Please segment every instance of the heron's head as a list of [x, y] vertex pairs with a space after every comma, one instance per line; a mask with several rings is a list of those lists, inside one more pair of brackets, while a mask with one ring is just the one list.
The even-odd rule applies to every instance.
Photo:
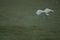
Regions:
[[44, 10], [47, 12], [54, 12], [54, 10], [47, 8]]

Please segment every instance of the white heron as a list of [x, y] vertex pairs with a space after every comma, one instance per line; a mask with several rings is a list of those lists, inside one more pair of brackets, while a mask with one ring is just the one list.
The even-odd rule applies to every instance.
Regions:
[[36, 14], [39, 15], [43, 13], [44, 13], [48, 16], [50, 12], [54, 12], [54, 10], [47, 8], [44, 10], [40, 10], [40, 9], [36, 11]]

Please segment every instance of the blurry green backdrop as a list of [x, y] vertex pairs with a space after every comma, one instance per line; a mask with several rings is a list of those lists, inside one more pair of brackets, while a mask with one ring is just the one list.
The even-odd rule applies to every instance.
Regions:
[[[60, 40], [60, 0], [0, 0], [0, 40]], [[42, 15], [38, 16], [35, 14], [36, 10], [41, 9], [45, 9], [46, 8], [50, 8], [54, 10], [54, 13], [52, 13], [48, 16], [44, 15], [46, 14], [40, 14]]]

